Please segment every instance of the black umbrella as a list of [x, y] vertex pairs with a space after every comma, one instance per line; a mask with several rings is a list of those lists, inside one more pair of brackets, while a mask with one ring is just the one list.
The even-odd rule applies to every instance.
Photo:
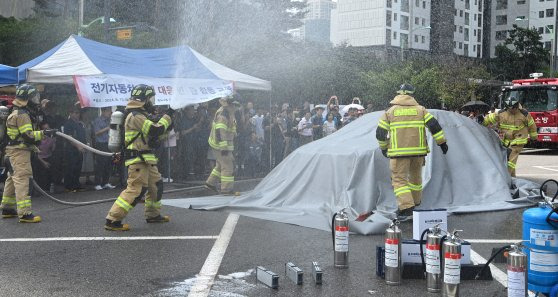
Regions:
[[461, 110], [464, 111], [477, 111], [477, 110], [483, 113], [489, 111], [491, 107], [482, 101], [469, 101], [461, 107]]

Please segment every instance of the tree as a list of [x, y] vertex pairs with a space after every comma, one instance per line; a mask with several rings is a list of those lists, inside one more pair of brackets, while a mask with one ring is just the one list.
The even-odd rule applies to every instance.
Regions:
[[502, 75], [507, 80], [528, 77], [530, 73], [536, 72], [540, 72], [548, 67], [548, 63], [550, 52], [543, 47], [542, 38], [540, 34], [535, 28], [531, 29], [522, 28], [513, 24], [513, 29], [509, 31], [509, 35], [503, 44], [497, 46], [495, 50], [496, 57], [490, 63], [491, 72], [495, 75]]

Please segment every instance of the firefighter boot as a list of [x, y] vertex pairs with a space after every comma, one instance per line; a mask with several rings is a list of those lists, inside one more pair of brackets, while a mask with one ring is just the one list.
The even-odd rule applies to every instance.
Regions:
[[2, 212], [2, 218], [13, 218], [18, 217], [17, 211], [14, 209], [3, 209]]
[[146, 219], [147, 223], [165, 223], [170, 221], [170, 217], [168, 216], [163, 216], [159, 215], [157, 216], [152, 218], [148, 218]]
[[23, 215], [23, 216], [19, 218], [19, 222], [22, 223], [37, 223], [41, 222], [41, 217], [37, 215], [38, 216], [36, 216], [32, 214], [26, 214], [28, 215]]
[[399, 210], [397, 213], [397, 219], [401, 222], [406, 221], [410, 219], [412, 219], [414, 208], [415, 207], [413, 207], [402, 210]]
[[106, 222], [104, 227], [106, 230], [113, 231], [127, 231], [130, 229], [128, 224], [122, 224], [121, 221], [112, 221], [108, 219], [106, 219]]

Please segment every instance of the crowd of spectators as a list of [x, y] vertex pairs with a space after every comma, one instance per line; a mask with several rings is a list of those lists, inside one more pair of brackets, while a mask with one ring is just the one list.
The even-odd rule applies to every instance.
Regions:
[[[366, 109], [354, 107], [361, 102], [357, 97], [346, 110], [341, 110], [337, 97], [332, 96], [326, 104], [311, 104], [307, 101], [300, 106], [294, 106], [288, 103], [257, 107], [251, 101], [236, 103], [239, 107], [236, 113], [237, 127], [237, 138], [235, 142], [235, 177], [257, 177], [266, 173], [278, 164], [294, 150], [313, 141], [329, 136], [367, 112], [372, 111], [371, 104]], [[164, 182], [172, 182], [176, 179], [183, 180], [203, 179], [213, 167], [215, 160], [208, 143], [213, 117], [219, 106], [216, 100], [181, 109], [176, 112], [172, 129], [157, 151], [160, 170]], [[110, 189], [114, 188], [116, 177], [121, 171], [115, 168], [110, 157], [97, 156], [85, 151], [80, 147], [59, 138], [55, 139], [48, 138], [39, 143], [40, 152], [33, 162], [35, 179], [43, 189], [53, 191], [56, 184], [62, 186], [68, 191], [76, 192], [88, 188], [96, 190]], [[53, 101], [43, 100], [44, 115], [41, 124], [41, 129], [54, 128], [102, 151], [108, 151], [110, 117], [112, 112], [112, 108], [92, 109], [80, 109], [78, 104], [71, 106], [66, 116], [58, 115], [59, 110]], [[85, 175], [85, 184], [79, 179]], [[94, 174], [93, 181], [88, 177]]]

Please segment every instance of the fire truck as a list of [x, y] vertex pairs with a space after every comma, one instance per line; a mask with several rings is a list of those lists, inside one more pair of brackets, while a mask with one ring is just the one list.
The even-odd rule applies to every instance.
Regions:
[[504, 86], [500, 95], [500, 107], [502, 107], [502, 103], [505, 99], [513, 96], [519, 100], [522, 107], [529, 111], [537, 126], [538, 139], [532, 144], [537, 147], [547, 147], [558, 148], [558, 78], [542, 78], [543, 73], [532, 73], [529, 79], [523, 79], [513, 80], [511, 86]]

